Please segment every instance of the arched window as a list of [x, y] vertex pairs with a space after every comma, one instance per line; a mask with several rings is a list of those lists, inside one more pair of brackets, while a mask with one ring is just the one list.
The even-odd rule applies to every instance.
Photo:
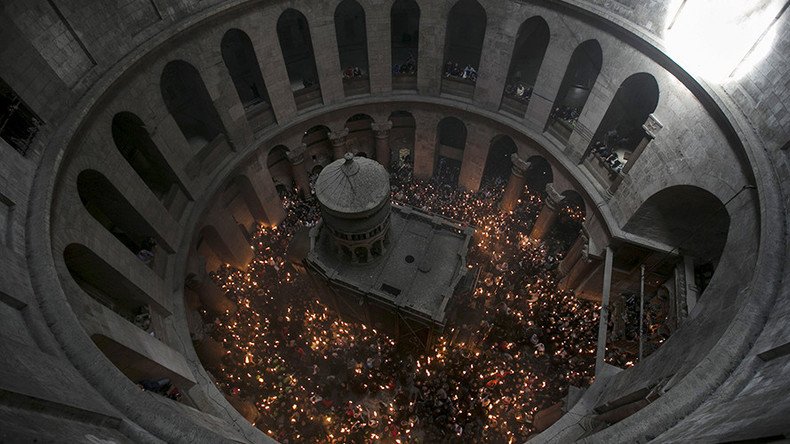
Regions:
[[392, 155], [391, 164], [397, 167], [403, 166], [404, 164], [413, 165], [414, 155], [414, 149], [416, 133], [416, 121], [411, 113], [404, 111], [395, 111], [390, 115], [389, 120], [393, 123], [390, 137], [391, 151]]
[[183, 191], [176, 175], [151, 138], [142, 121], [135, 114], [128, 112], [120, 112], [113, 117], [111, 129], [113, 140], [117, 149], [147, 186], [162, 202], [165, 207], [179, 215], [188, 199]]
[[240, 100], [244, 107], [252, 127], [256, 130], [275, 123], [275, 119], [270, 104], [269, 96], [251, 40], [246, 33], [238, 29], [230, 29], [224, 35], [221, 44], [221, 51], [223, 60], [228, 70]]
[[668, 246], [677, 248], [684, 254], [693, 258], [697, 280], [697, 285], [702, 292], [712, 278], [727, 241], [730, 224], [730, 215], [723, 203], [715, 195], [699, 187], [688, 185], [676, 185], [664, 189], [649, 197], [630, 218], [624, 227], [625, 231], [660, 242]]
[[581, 194], [574, 190], [567, 190], [562, 193], [563, 198], [559, 205], [557, 222], [552, 227], [550, 237], [559, 241], [559, 251], [567, 252], [578, 236], [586, 216], [586, 206], [583, 198]]
[[277, 33], [283, 57], [298, 110], [322, 104], [322, 100], [320, 86], [309, 25], [303, 14], [293, 9], [287, 9], [280, 15], [277, 25]]
[[121, 272], [117, 270], [88, 248], [80, 244], [70, 244], [65, 249], [63, 255], [64, 261], [69, 273], [82, 290], [93, 299], [131, 322], [135, 322], [135, 317], [144, 313], [148, 313], [149, 306], [153, 305], [159, 310], [164, 310], [148, 294], [133, 283]]
[[370, 93], [366, 24], [365, 12], [359, 3], [354, 0], [343, 0], [336, 8], [334, 17], [337, 42], [343, 79], [343, 83], [346, 96]]
[[532, 94], [544, 57], [550, 38], [549, 26], [542, 17], [532, 17], [524, 22], [520, 27], [517, 36], [513, 54], [511, 60], [500, 109], [504, 110], [519, 117], [523, 117]]
[[434, 179], [440, 183], [449, 185], [454, 187], [457, 186], [461, 168], [467, 135], [467, 130], [465, 124], [460, 120], [454, 117], [447, 117], [440, 121], [437, 128], [436, 162], [434, 168]]
[[223, 132], [223, 126], [209, 93], [197, 69], [187, 62], [176, 60], [167, 63], [162, 72], [160, 85], [162, 96], [168, 110], [179, 127], [182, 133], [191, 146], [197, 151], [204, 147], [211, 142]]
[[417, 86], [417, 65], [419, 49], [419, 35], [420, 9], [415, 0], [396, 0], [391, 9], [391, 46], [393, 85], [393, 90], [415, 90]]
[[659, 98], [659, 90], [657, 82], [652, 75], [645, 73], [638, 73], [629, 77], [621, 84], [591, 141], [586, 154], [592, 154], [592, 164], [594, 168], [605, 168], [609, 173], [609, 177], [615, 177], [627, 163], [635, 160], [630, 156], [645, 136], [645, 132], [642, 126], [657, 106]]
[[542, 193], [546, 191], [546, 184], [553, 182], [553, 172], [550, 163], [544, 157], [535, 155], [530, 157], [525, 161], [530, 165], [525, 176], [527, 187], [531, 192]]
[[333, 161], [333, 151], [332, 144], [329, 137], [331, 130], [327, 127], [323, 125], [316, 125], [307, 130], [302, 138], [302, 142], [306, 147], [306, 159], [304, 167], [308, 172], [316, 165], [320, 165], [324, 166]]
[[482, 182], [482, 187], [503, 187], [510, 176], [512, 167], [511, 155], [517, 152], [517, 146], [510, 136], [501, 135], [494, 138], [491, 143], [487, 156], [485, 168], [483, 173]]
[[6, 84], [4, 80], [0, 79], [0, 109], [2, 112], [0, 115], [0, 137], [21, 154], [25, 156], [38, 130], [39, 126], [43, 123], [38, 117], [9, 85]]
[[281, 144], [272, 148], [267, 155], [267, 167], [278, 192], [282, 197], [293, 191], [293, 186], [294, 179], [290, 162], [287, 156], [289, 149]]
[[554, 102], [554, 106], [547, 122], [546, 129], [552, 132], [555, 136], [564, 141], [568, 140], [575, 124], [582, 112], [600, 72], [602, 64], [602, 54], [600, 44], [595, 40], [588, 40], [577, 46], [572, 55]]
[[373, 132], [371, 126], [374, 122], [373, 118], [365, 114], [355, 114], [346, 121], [346, 127], [349, 131], [346, 143], [346, 151], [354, 153], [356, 155], [363, 155], [370, 158], [374, 158], [374, 144], [375, 144]]
[[[141, 256], [141, 251], [146, 250], [153, 253], [153, 249], [156, 243], [162, 244], [161, 239], [145, 218], [136, 211], [121, 192], [102, 174], [94, 170], [84, 170], [78, 175], [77, 182], [78, 194], [85, 208], [92, 217], [103, 226], [131, 252], [145, 262], [148, 258]], [[167, 248], [166, 244], [156, 248]], [[153, 261], [148, 261], [147, 265], [151, 266]], [[154, 267], [160, 271], [165, 271], [158, 267]], [[158, 253], [156, 257], [162, 257]]]
[[469, 98], [473, 96], [480, 63], [487, 22], [485, 10], [476, 0], [459, 0], [450, 11], [448, 19], [444, 52], [445, 64], [442, 85], [442, 92]]

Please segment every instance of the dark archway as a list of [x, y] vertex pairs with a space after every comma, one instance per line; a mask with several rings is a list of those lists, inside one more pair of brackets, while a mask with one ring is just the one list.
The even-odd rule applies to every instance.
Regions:
[[480, 63], [487, 23], [487, 16], [483, 7], [475, 0], [459, 0], [450, 11], [448, 18], [444, 52], [445, 66], [442, 85], [442, 92], [458, 95], [464, 97], [471, 97], [474, 92], [474, 88]]
[[311, 106], [322, 104], [320, 85], [309, 25], [305, 17], [301, 12], [289, 8], [280, 15], [277, 25], [277, 33], [285, 65], [298, 110], [302, 110]]
[[567, 141], [573, 131], [573, 127], [581, 114], [592, 90], [596, 82], [602, 66], [602, 53], [600, 45], [597, 40], [588, 40], [577, 46], [572, 55], [555, 99], [553, 108], [546, 125], [546, 130], [551, 130], [553, 134], [563, 140]]
[[548, 160], [541, 156], [536, 155], [528, 158], [526, 162], [530, 164], [525, 176], [527, 186], [530, 191], [534, 193], [541, 193], [545, 192], [547, 184], [553, 182], [553, 171], [551, 165]]
[[416, 121], [412, 114], [406, 111], [395, 111], [388, 117], [392, 124], [392, 128], [390, 136], [390, 144], [392, 156], [391, 164], [399, 168], [405, 165], [413, 166], [416, 131]]
[[393, 83], [393, 89], [416, 89], [417, 62], [419, 51], [419, 25], [421, 12], [419, 6], [415, 0], [396, 0], [391, 9], [391, 48]]
[[256, 129], [275, 123], [274, 115], [271, 109], [268, 91], [261, 73], [259, 62], [250, 38], [245, 32], [235, 28], [229, 30], [224, 34], [221, 44], [222, 57], [230, 75], [239, 98], [245, 109], [248, 118]]
[[332, 144], [329, 137], [331, 130], [327, 127], [323, 125], [317, 125], [308, 129], [303, 136], [302, 141], [306, 148], [306, 155], [307, 163], [304, 167], [308, 172], [317, 164], [324, 166], [332, 162], [334, 158]]
[[453, 187], [457, 186], [463, 159], [463, 152], [465, 148], [467, 136], [467, 129], [465, 124], [460, 120], [454, 117], [446, 117], [440, 121], [437, 127], [437, 135], [436, 158], [433, 177], [440, 183], [452, 186]]
[[174, 201], [173, 193], [181, 193], [179, 182], [176, 175], [151, 138], [141, 119], [131, 112], [120, 112], [113, 117], [111, 128], [112, 137], [117, 149], [147, 186], [163, 203]]
[[165, 311], [149, 295], [135, 284], [128, 280], [124, 273], [114, 268], [91, 250], [82, 244], [70, 244], [65, 249], [63, 253], [64, 262], [71, 276], [84, 292], [93, 299], [133, 323], [136, 316], [147, 312], [149, 305], [152, 305], [161, 311]]
[[704, 189], [689, 185], [678, 185], [663, 189], [649, 197], [630, 218], [624, 227], [625, 231], [681, 249], [681, 253], [693, 256], [698, 263], [718, 263], [726, 243], [730, 224], [730, 216], [725, 206], [716, 196]]
[[279, 145], [272, 148], [267, 155], [267, 166], [278, 193], [283, 196], [291, 192], [294, 186], [294, 179], [291, 165], [287, 155], [289, 151], [284, 145]]
[[520, 26], [509, 68], [501, 105], [501, 109], [518, 116], [523, 117], [526, 112], [526, 108], [528, 104], [541, 67], [550, 38], [549, 26], [542, 17], [536, 16], [527, 20]]
[[180, 60], [176, 60], [167, 63], [162, 71], [160, 84], [162, 96], [168, 110], [176, 122], [187, 141], [195, 150], [199, 150], [220, 135], [223, 131], [222, 121], [214, 106], [213, 102], [198, 70], [189, 63]]
[[659, 87], [654, 77], [646, 73], [637, 73], [629, 77], [622, 83], [617, 91], [593, 137], [586, 154], [592, 153], [597, 157], [614, 173], [619, 173], [627, 162], [635, 160], [630, 157], [645, 135], [645, 131], [642, 127], [650, 114], [655, 111], [659, 98]]
[[355, 0], [343, 0], [336, 8], [334, 16], [335, 28], [341, 68], [343, 75], [343, 83], [346, 96], [370, 93], [369, 74], [369, 66], [367, 44], [366, 17], [365, 12], [361, 5]]
[[482, 187], [491, 187], [504, 186], [510, 176], [512, 168], [512, 164], [511, 155], [517, 152], [517, 146], [511, 137], [504, 135], [499, 135], [492, 140], [487, 156], [484, 170], [482, 178]]
[[[102, 174], [94, 170], [84, 170], [78, 175], [77, 182], [78, 194], [83, 205], [90, 215], [135, 255], [140, 254], [142, 250], [152, 251], [151, 239], [155, 240], [160, 244], [164, 243], [144, 216], [139, 214], [120, 191]], [[170, 251], [168, 245], [161, 245]]]
[[355, 155], [362, 154], [366, 157], [373, 158], [375, 154], [374, 149], [375, 144], [374, 135], [372, 130], [373, 118], [365, 114], [355, 114], [346, 121], [346, 127], [349, 131], [346, 143], [346, 151], [354, 153]]

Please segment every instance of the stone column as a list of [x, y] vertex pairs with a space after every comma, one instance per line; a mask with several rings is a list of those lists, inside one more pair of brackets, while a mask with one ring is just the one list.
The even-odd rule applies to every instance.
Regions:
[[349, 133], [349, 128], [343, 128], [342, 130], [336, 131], [331, 131], [326, 134], [330, 140], [332, 145], [333, 153], [334, 160], [342, 159], [346, 151], [346, 147], [347, 137]]
[[311, 191], [308, 174], [304, 166], [305, 154], [306, 150], [306, 146], [303, 142], [299, 147], [288, 151], [287, 155], [292, 167], [292, 172], [296, 186], [300, 196], [305, 199], [311, 199]]
[[389, 138], [391, 129], [393, 125], [391, 121], [388, 121], [380, 123], [377, 122], [370, 125], [374, 133], [375, 141], [375, 150], [376, 160], [385, 167], [385, 169], [389, 172], [391, 159], [391, 150]]
[[605, 363], [604, 359], [605, 357], [607, 331], [608, 325], [609, 303], [611, 287], [613, 256], [613, 252], [611, 248], [607, 247], [606, 252], [604, 269], [602, 298], [601, 307], [601, 313], [599, 319], [599, 325], [596, 360], [595, 373], [596, 376], [600, 375]]
[[579, 258], [562, 279], [559, 284], [559, 288], [563, 290], [572, 290], [576, 291], [581, 289], [590, 276], [599, 267], [599, 262], [590, 257], [587, 248], [583, 248]]
[[619, 187], [623, 181], [625, 176], [632, 169], [635, 162], [641, 155], [649, 145], [656, 137], [658, 132], [663, 128], [663, 124], [656, 118], [654, 114], [650, 114], [642, 127], [645, 133], [643, 138], [635, 150], [630, 155], [620, 174], [615, 179], [609, 189], [609, 193], [614, 193]]
[[510, 176], [500, 204], [500, 208], [502, 212], [512, 212], [523, 192], [524, 187], [526, 184], [526, 172], [529, 170], [530, 164], [519, 157], [517, 153], [513, 153], [511, 156], [512, 167]]
[[285, 218], [286, 214], [268, 169], [264, 167], [265, 163], [262, 163], [258, 157], [244, 170], [243, 174], [249, 181], [252, 193], [246, 193], [242, 190], [243, 194], [253, 216], [258, 222], [262, 221], [270, 226], [277, 225]]
[[530, 235], [531, 239], [539, 240], [543, 238], [550, 230], [557, 218], [560, 204], [564, 197], [555, 190], [553, 184], [549, 183], [546, 187], [546, 195], [544, 203]]
[[587, 244], [589, 240], [588, 236], [582, 231], [573, 244], [566, 255], [560, 263], [558, 267], [558, 272], [560, 276], [567, 276], [582, 256], [582, 253], [588, 249]]

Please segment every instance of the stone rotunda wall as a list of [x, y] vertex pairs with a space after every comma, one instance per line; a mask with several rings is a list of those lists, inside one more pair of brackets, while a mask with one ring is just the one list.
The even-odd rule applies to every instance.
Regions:
[[[77, 442], [93, 437], [121, 442], [271, 442], [248, 423], [212, 383], [195, 352], [188, 327], [195, 300], [216, 301], [217, 291], [205, 274], [223, 263], [244, 266], [252, 257], [243, 232], [258, 223], [275, 224], [284, 216], [275, 185], [290, 181], [305, 195], [310, 195], [308, 175], [346, 150], [374, 155], [411, 148], [417, 177], [431, 177], [440, 152], [460, 158], [459, 186], [475, 191], [480, 185], [491, 145], [503, 135], [512, 139], [522, 160], [539, 156], [551, 166], [553, 188], [558, 194], [573, 190], [583, 197], [592, 254], [603, 256], [611, 244], [627, 242], [666, 252], [676, 247], [651, 226], [632, 227], [662, 190], [700, 190], [668, 199], [681, 205], [697, 202], [688, 195], [706, 195], [725, 206], [730, 225], [715, 275], [682, 326], [661, 349], [636, 366], [596, 382], [566, 416], [536, 439], [563, 443], [584, 437], [593, 442], [728, 440], [762, 438], [788, 432], [787, 311], [790, 289], [781, 279], [790, 274], [786, 261], [790, 172], [787, 161], [790, 126], [787, 55], [790, 51], [790, 21], [786, 14], [776, 20], [774, 46], [749, 74], [722, 84], [708, 84], [688, 73], [664, 53], [663, 7], [654, 2], [631, 8], [624, 2], [479, 0], [486, 17], [476, 84], [454, 82], [443, 76], [448, 19], [455, 2], [421, 0], [416, 79], [392, 77], [390, 1], [360, 0], [366, 16], [368, 83], [343, 82], [334, 16], [339, 1], [245, 1], [133, 0], [114, 8], [99, 2], [9, 0], [0, 8], [0, 77], [14, 98], [30, 110], [26, 122], [38, 129], [29, 141], [0, 140], [0, 258], [5, 272], [0, 277], [0, 345], [4, 354], [0, 438], [35, 436]], [[615, 187], [597, 172], [585, 155], [621, 84], [640, 72], [652, 76], [659, 91], [653, 114], [662, 126]], [[577, 123], [568, 133], [553, 131], [547, 124], [574, 49], [592, 39], [600, 46], [602, 64]], [[503, 96], [521, 24], [538, 15], [550, 32], [528, 104], [508, 102]], [[609, 428], [590, 429], [591, 408], [659, 384], [664, 388], [655, 401]], [[187, 402], [179, 403], [139, 390], [127, 375], [144, 375], [153, 368], [185, 388]], [[283, 52], [278, 37], [278, 22], [288, 9], [287, 19], [308, 24], [310, 51]], [[156, 338], [137, 328], [119, 313], [149, 305]], [[155, 239], [158, 254], [147, 267], [118, 236], [121, 232], [132, 245]], [[294, 92], [294, 65], [312, 57], [314, 83]], [[445, 139], [441, 129], [449, 116], [464, 125], [464, 141]], [[258, 67], [259, 74], [232, 72], [236, 55]], [[128, 153], [130, 143], [146, 156], [145, 166]], [[117, 124], [136, 135], [131, 140], [118, 139]], [[253, 98], [244, 87], [249, 77], [257, 88]]]

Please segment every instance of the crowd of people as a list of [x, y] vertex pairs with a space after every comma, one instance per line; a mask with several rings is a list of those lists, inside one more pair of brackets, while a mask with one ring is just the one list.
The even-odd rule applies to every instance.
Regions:
[[368, 76], [359, 66], [349, 66], [344, 70], [342, 74], [343, 80], [351, 80], [365, 78]]
[[506, 95], [527, 103], [528, 103], [532, 95], [533, 91], [533, 87], [527, 85], [522, 82], [518, 81], [506, 83], [505, 90]]
[[417, 74], [417, 63], [414, 55], [410, 52], [407, 58], [404, 62], [397, 64], [393, 64], [392, 71], [393, 76], [405, 75], [412, 76]]
[[608, 168], [614, 174], [619, 174], [623, 169], [627, 161], [619, 157], [616, 151], [622, 146], [628, 143], [629, 139], [620, 135], [617, 129], [611, 129], [600, 139], [594, 142], [591, 150], [592, 154], [600, 159]]
[[506, 178], [486, 178], [480, 192], [467, 192], [441, 182], [441, 177], [430, 181], [413, 180], [411, 165], [406, 161], [391, 175], [392, 201], [443, 216], [476, 229], [468, 257], [469, 269], [477, 274], [474, 290], [454, 299], [447, 311], [447, 326], [442, 337], [428, 350], [413, 350], [363, 324], [345, 322], [319, 301], [308, 277], [298, 274], [285, 258], [290, 238], [298, 229], [316, 224], [321, 216], [316, 204], [286, 196], [287, 218], [277, 227], [261, 227], [254, 237], [255, 258], [246, 270], [223, 268], [212, 275], [239, 309], [216, 317], [205, 314], [212, 338], [222, 343], [227, 352], [218, 367], [209, 368], [222, 390], [253, 402], [261, 414], [255, 426], [282, 443], [307, 442], [351, 443], [394, 442], [524, 442], [535, 430], [533, 423], [536, 413], [563, 400], [569, 385], [587, 386], [593, 378], [599, 306], [558, 288], [557, 266], [577, 236], [583, 216], [579, 208], [565, 206], [556, 225], [542, 242], [527, 236], [542, 206], [543, 196], [526, 188], [515, 210], [508, 215], [497, 211]]
[[561, 120], [567, 123], [572, 124], [576, 122], [580, 116], [581, 110], [579, 107], [573, 107], [565, 105], [560, 105], [554, 107], [551, 112], [550, 117], [551, 120]]
[[447, 61], [445, 68], [445, 77], [459, 79], [468, 80], [474, 83], [476, 82], [478, 76], [478, 72], [473, 66], [467, 65], [463, 68], [456, 62], [451, 61]]

